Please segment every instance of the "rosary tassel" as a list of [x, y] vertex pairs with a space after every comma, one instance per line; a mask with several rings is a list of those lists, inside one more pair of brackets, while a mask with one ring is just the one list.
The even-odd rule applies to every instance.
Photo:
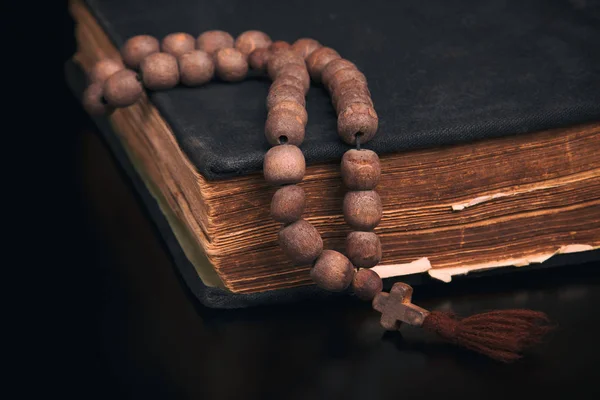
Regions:
[[541, 342], [544, 336], [553, 329], [546, 314], [538, 311], [515, 309], [513, 310], [502, 310], [487, 312], [464, 318], [460, 318], [451, 313], [436, 311], [431, 312], [425, 317], [422, 326], [425, 330], [436, 333], [442, 338], [447, 341], [506, 363], [512, 362], [522, 357], [522, 351]]
[[452, 313], [436, 311], [430, 312], [411, 303], [413, 288], [405, 283], [397, 282], [392, 287], [389, 293], [383, 292], [376, 295], [373, 300], [373, 308], [382, 313], [381, 324], [387, 330], [398, 330], [402, 323], [421, 327], [440, 336], [444, 340], [482, 354], [496, 360], [508, 363], [521, 358], [524, 350], [541, 342], [544, 336], [554, 328], [546, 314], [537, 311], [516, 309], [491, 311], [464, 318], [459, 318]]

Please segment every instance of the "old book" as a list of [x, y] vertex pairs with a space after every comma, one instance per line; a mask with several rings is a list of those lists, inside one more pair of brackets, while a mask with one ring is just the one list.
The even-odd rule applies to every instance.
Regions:
[[[427, 119], [418, 108], [412, 114], [422, 116], [421, 125], [450, 132], [437, 142], [423, 136], [402, 148], [395, 129], [403, 130], [394, 114], [403, 112], [393, 105], [378, 107], [390, 93], [376, 83], [372, 91], [381, 120], [382, 140], [372, 144], [381, 155], [382, 177], [378, 190], [384, 205], [384, 218], [376, 230], [383, 244], [383, 263], [375, 269], [384, 277], [424, 274], [448, 282], [456, 275], [488, 269], [541, 263], [558, 254], [591, 251], [600, 247], [600, 122], [600, 104], [594, 91], [573, 91], [600, 81], [598, 68], [580, 77], [565, 77], [570, 83], [549, 90], [557, 96], [552, 99], [527, 98], [527, 94], [514, 95], [514, 104], [485, 105], [475, 109], [483, 94], [473, 92], [469, 101]], [[263, 182], [259, 157], [269, 148], [262, 136], [267, 84], [257, 77], [236, 93], [229, 84], [215, 83], [203, 88], [178, 88], [169, 93], [152, 93], [130, 107], [118, 110], [109, 117], [112, 129], [161, 210], [184, 253], [204, 285], [234, 293], [251, 294], [311, 285], [307, 266], [293, 266], [277, 246], [278, 225], [269, 218], [269, 203], [274, 190]], [[334, 111], [313, 113], [310, 104], [329, 108], [326, 92], [316, 86], [309, 101], [306, 151], [309, 165], [303, 185], [307, 195], [305, 218], [314, 224], [324, 238], [325, 247], [343, 251], [345, 237], [349, 230], [341, 215], [341, 203], [345, 191], [340, 182], [339, 159], [345, 146], [336, 143]], [[116, 11], [101, 2], [72, 0], [70, 9], [75, 20], [78, 51], [74, 59], [86, 71], [99, 59], [118, 56], [118, 48], [132, 28], [129, 20], [112, 23]], [[118, 5], [126, 15], [135, 15], [135, 29], [161, 37], [171, 27], [155, 28], [152, 12], [134, 13], [140, 5], [133, 1]], [[462, 112], [474, 123], [460, 134], [462, 121], [454, 121], [445, 114]], [[251, 89], [259, 91], [253, 100], [238, 99], [232, 95]], [[219, 135], [232, 135], [239, 135], [239, 145], [231, 141], [223, 148]], [[579, 101], [578, 105], [564, 103], [568, 114], [553, 118], [562, 101]], [[519, 75], [515, 84], [527, 89], [527, 73]], [[491, 83], [500, 90], [507, 82], [501, 77]], [[195, 20], [180, 18], [183, 32]], [[258, 27], [268, 32], [269, 24], [264, 19], [257, 22]], [[226, 97], [211, 106], [213, 96]], [[535, 112], [525, 108], [532, 104], [540, 106]], [[359, 55], [353, 59], [359, 66], [363, 60]], [[435, 100], [444, 103], [444, 93]], [[238, 122], [236, 109], [243, 110]], [[198, 122], [191, 126], [185, 118]]]

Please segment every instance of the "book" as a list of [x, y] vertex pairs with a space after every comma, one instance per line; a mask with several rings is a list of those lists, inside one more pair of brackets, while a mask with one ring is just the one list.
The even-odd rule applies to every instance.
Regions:
[[[451, 136], [436, 143], [423, 142], [403, 151], [375, 140], [374, 149], [381, 146], [382, 178], [377, 189], [383, 201], [384, 216], [376, 231], [382, 240], [383, 262], [375, 269], [383, 277], [397, 278], [415, 274], [425, 274], [449, 283], [454, 276], [482, 270], [542, 263], [558, 254], [592, 251], [600, 247], [600, 159], [596, 156], [600, 147], [600, 107], [582, 96], [588, 107], [570, 107], [572, 114], [562, 120], [539, 123], [539, 115], [531, 115], [511, 133], [511, 123], [495, 131], [489, 128], [495, 121], [483, 120], [483, 137]], [[255, 134], [247, 155], [220, 156], [221, 146], [209, 147], [205, 138], [183, 131], [179, 118], [197, 118], [201, 126], [228, 133], [235, 127], [235, 107], [241, 107], [250, 120], [240, 122], [238, 128], [260, 133], [266, 114], [263, 103], [268, 85], [256, 76], [250, 88], [262, 88], [257, 100], [246, 105], [231, 98], [230, 84], [216, 84], [230, 104], [232, 120], [220, 121], [211, 111], [206, 99], [219, 94], [217, 90], [178, 88], [172, 93], [152, 93], [128, 108], [116, 110], [109, 118], [112, 127], [133, 166], [158, 204], [180, 246], [203, 284], [237, 294], [253, 294], [311, 285], [307, 266], [293, 266], [277, 246], [278, 224], [269, 217], [270, 199], [275, 190], [264, 182], [260, 169], [260, 157], [269, 147]], [[345, 148], [339, 143], [333, 151], [315, 141], [307, 144], [308, 173], [301, 185], [308, 195], [305, 216], [321, 233], [326, 248], [343, 251], [345, 238], [349, 230], [341, 214], [343, 193], [338, 161]], [[110, 12], [97, 2], [72, 0], [70, 6], [75, 21], [78, 51], [73, 59], [88, 72], [97, 60], [107, 57], [118, 57], [117, 28], [106, 21]], [[335, 140], [335, 118], [332, 111], [318, 114], [313, 126], [310, 106], [308, 135], [333, 130]], [[198, 107], [197, 115], [190, 117], [189, 110], [178, 110], [171, 96], [184, 96], [190, 109]], [[327, 105], [326, 95], [321, 89], [311, 100], [321, 108]], [[552, 113], [553, 104], [539, 107], [538, 113]], [[588, 77], [594, 82], [599, 82], [598, 71]], [[378, 110], [377, 88], [373, 88], [373, 96]], [[381, 121], [393, 109], [380, 112]], [[243, 153], [244, 146], [232, 149]], [[140, 21], [149, 23], [142, 14]]]

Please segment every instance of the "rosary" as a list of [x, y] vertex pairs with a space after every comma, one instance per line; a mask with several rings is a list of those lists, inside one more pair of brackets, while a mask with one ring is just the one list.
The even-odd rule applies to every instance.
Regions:
[[[250, 68], [268, 75], [272, 81], [266, 103], [268, 113], [265, 125], [265, 135], [272, 148], [265, 154], [263, 168], [264, 179], [270, 184], [279, 188], [272, 197], [271, 216], [283, 225], [277, 236], [281, 250], [297, 265], [311, 265], [310, 275], [315, 284], [323, 289], [334, 292], [350, 289], [359, 299], [372, 302], [373, 308], [381, 313], [381, 325], [387, 330], [398, 330], [403, 322], [438, 334], [444, 340], [504, 362], [513, 361], [521, 357], [524, 349], [539, 342], [552, 328], [545, 313], [528, 310], [509, 310], [493, 311], [462, 318], [449, 313], [425, 310], [411, 303], [412, 287], [400, 282], [394, 284], [389, 293], [383, 291], [383, 281], [372, 268], [382, 260], [381, 240], [373, 230], [382, 219], [382, 202], [375, 189], [379, 181], [381, 170], [379, 158], [375, 152], [360, 147], [376, 136], [378, 120], [365, 75], [351, 61], [344, 59], [333, 49], [322, 45], [314, 39], [302, 38], [292, 44], [282, 41], [273, 41], [265, 33], [253, 30], [242, 33], [235, 39], [227, 32], [214, 30], [205, 32], [196, 38], [186, 33], [172, 33], [160, 42], [152, 36], [141, 35], [130, 38], [121, 49], [122, 60], [103, 59], [93, 67], [89, 75], [90, 84], [83, 95], [84, 108], [92, 115], [108, 115], [116, 108], [130, 106], [140, 98], [144, 90], [166, 90], [181, 84], [192, 87], [208, 83], [216, 76], [224, 81], [233, 82], [244, 80]], [[303, 180], [306, 167], [305, 159], [301, 149], [308, 117], [305, 107], [305, 98], [312, 80], [327, 88], [336, 111], [338, 135], [346, 143], [355, 147], [344, 154], [341, 161], [341, 176], [347, 190], [343, 203], [344, 219], [353, 230], [346, 238], [346, 254], [331, 250], [324, 250], [322, 238], [316, 228], [302, 218], [305, 205], [305, 192], [298, 184]]]

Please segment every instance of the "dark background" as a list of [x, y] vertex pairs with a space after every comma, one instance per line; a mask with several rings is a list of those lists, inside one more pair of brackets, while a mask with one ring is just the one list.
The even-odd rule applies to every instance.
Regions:
[[[519, 362], [509, 367], [440, 343], [409, 328], [398, 334], [384, 334], [377, 328], [377, 316], [364, 304], [342, 299], [325, 303], [261, 308], [233, 311], [212, 311], [197, 305], [181, 284], [153, 228], [101, 140], [64, 83], [62, 65], [74, 51], [73, 28], [65, 7], [36, 8], [37, 19], [9, 18], [3, 29], [33, 59], [17, 59], [23, 66], [18, 74], [5, 76], [5, 83], [17, 85], [6, 113], [8, 136], [18, 137], [22, 143], [5, 147], [4, 160], [13, 163], [5, 187], [15, 205], [4, 208], [7, 222], [17, 216], [18, 224], [6, 226], [11, 239], [5, 254], [6, 271], [24, 274], [23, 281], [4, 280], [9, 293], [18, 292], [5, 303], [14, 322], [6, 322], [5, 331], [16, 334], [4, 343], [14, 356], [7, 365], [15, 373], [19, 399], [34, 393], [72, 398], [353, 398], [361, 399], [440, 398], [503, 398], [575, 396], [594, 399], [599, 393], [597, 382], [600, 280], [596, 265], [523, 272], [509, 276], [464, 280], [452, 286], [435, 283], [419, 289], [415, 301], [428, 308], [453, 309], [464, 315], [492, 308], [525, 307], [546, 311], [560, 326], [548, 341]], [[29, 36], [18, 37], [24, 26]]]

